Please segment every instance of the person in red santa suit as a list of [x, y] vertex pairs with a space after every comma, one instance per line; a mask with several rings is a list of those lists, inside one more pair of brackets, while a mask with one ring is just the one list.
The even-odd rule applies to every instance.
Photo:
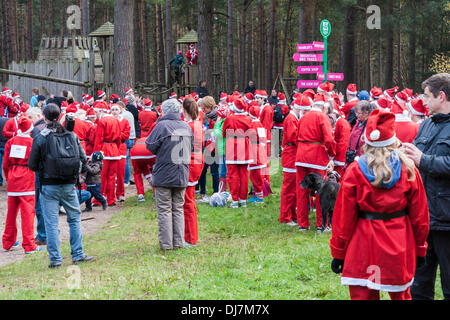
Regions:
[[157, 119], [157, 113], [153, 111], [152, 107], [153, 107], [152, 101], [148, 98], [144, 100], [144, 102], [143, 111], [139, 112], [139, 120], [141, 131], [141, 136], [148, 136], [150, 132], [150, 129]]
[[394, 101], [390, 110], [395, 116], [395, 132], [397, 137], [401, 142], [406, 143], [410, 143], [414, 140], [417, 135], [420, 125], [413, 122], [409, 116], [409, 111], [404, 103], [398, 101]]
[[18, 123], [19, 118], [31, 107], [27, 104], [23, 104], [20, 108], [18, 113], [14, 118], [10, 118], [5, 124], [3, 128], [2, 135], [7, 139], [9, 139], [13, 137], [17, 134], [19, 128]]
[[[259, 119], [263, 126], [266, 130], [266, 135], [267, 143], [266, 147], [267, 153], [267, 157], [270, 157], [271, 151], [271, 140], [272, 136], [271, 132], [273, 125], [273, 117], [274, 113], [273, 109], [270, 104], [266, 102], [268, 96], [265, 90], [255, 90], [255, 98], [258, 103], [260, 107], [260, 115]], [[267, 166], [263, 171], [263, 178], [270, 184], [270, 171], [269, 166], [270, 164], [268, 159]]]
[[198, 240], [198, 232], [197, 211], [195, 197], [195, 187], [198, 183], [204, 166], [204, 160], [202, 152], [202, 148], [204, 143], [204, 139], [203, 124], [198, 120], [199, 112], [198, 106], [193, 98], [188, 98], [184, 100], [182, 110], [184, 121], [186, 121], [192, 130], [194, 139], [193, 144], [193, 149], [191, 153], [191, 158], [189, 168], [189, 179], [185, 194], [184, 210], [185, 230], [185, 247], [195, 246]]
[[307, 110], [311, 108], [308, 106], [302, 106], [302, 94], [296, 94], [297, 99], [292, 104], [292, 109], [285, 119], [284, 124], [282, 146], [281, 162], [283, 169], [283, 180], [281, 189], [280, 208], [280, 215], [279, 222], [284, 223], [290, 226], [297, 226], [297, 214], [296, 207], [297, 203], [296, 198], [297, 187], [296, 182], [296, 169], [295, 162], [297, 150], [297, 137], [298, 125], [301, 115], [302, 110]]
[[97, 124], [94, 148], [93, 152], [102, 151], [104, 155], [103, 164], [103, 168], [101, 174], [101, 191], [102, 195], [106, 195], [108, 207], [116, 205], [115, 188], [116, 177], [119, 169], [119, 162], [121, 158], [120, 152], [119, 150], [121, 142], [121, 129], [119, 120], [106, 112], [101, 112]]
[[18, 115], [20, 108], [24, 103], [21, 99], [20, 94], [16, 92], [12, 94], [13, 103], [12, 105], [8, 107], [7, 111], [8, 115], [9, 118], [13, 118]]
[[347, 103], [344, 104], [340, 109], [343, 113], [345, 117], [346, 120], [352, 108], [358, 103], [357, 92], [356, 84], [352, 83], [350, 83], [347, 88], [346, 95], [347, 99]]
[[82, 120], [78, 118], [78, 109], [76, 105], [76, 101], [70, 105], [66, 108], [66, 113], [63, 120], [63, 126], [67, 125], [66, 124], [67, 117], [74, 119], [75, 123], [73, 131], [78, 137], [80, 141], [82, 147], [85, 152], [86, 152], [86, 148], [88, 136], [88, 127], [85, 121]]
[[153, 165], [155, 164], [156, 156], [149, 151], [146, 147], [145, 142], [148, 136], [141, 136], [141, 138], [137, 139], [135, 144], [130, 151], [130, 157], [133, 169], [133, 174], [138, 196], [137, 201], [140, 202], [144, 202], [145, 198], [144, 194], [145, 192], [144, 188], [144, 184], [142, 176], [148, 181], [151, 187], [151, 179], [152, 175], [151, 173]]
[[251, 157], [254, 161], [248, 165], [250, 180], [252, 183], [255, 195], [252, 198], [248, 200], [248, 203], [264, 203], [263, 194], [263, 188], [264, 182], [262, 174], [262, 170], [267, 167], [266, 135], [266, 130], [258, 119], [260, 112], [259, 106], [255, 105], [250, 107], [248, 113], [251, 119], [251, 127], [249, 137]]
[[7, 182], [8, 208], [4, 231], [2, 239], [3, 248], [8, 251], [15, 245], [17, 237], [17, 224], [16, 222], [19, 209], [21, 213], [22, 232], [23, 240], [22, 245], [26, 254], [43, 250], [36, 245], [34, 237], [35, 199], [35, 173], [28, 168], [28, 160], [32, 146], [33, 140], [30, 135], [33, 128], [32, 122], [23, 115], [18, 121], [18, 130], [17, 135], [8, 140], [5, 146], [5, 150], [3, 162], [3, 168]]
[[370, 99], [371, 101], [375, 101], [382, 97], [383, 95], [383, 90], [381, 88], [377, 87], [373, 87], [370, 91]]
[[409, 102], [405, 105], [409, 108], [411, 116], [411, 120], [415, 123], [420, 125], [429, 115], [428, 111], [424, 104], [423, 99], [414, 99]]
[[12, 90], [7, 87], [4, 87], [2, 90], [0, 97], [0, 116], [7, 116], [7, 109], [13, 107], [14, 103], [13, 99], [12, 98]]
[[85, 115], [86, 137], [86, 147], [85, 151], [88, 158], [92, 155], [95, 142], [96, 123], [97, 117], [96, 112], [95, 114], [94, 108], [89, 108], [86, 113]]
[[[310, 189], [303, 189], [300, 184], [308, 173], [317, 172], [324, 178], [326, 170], [336, 153], [336, 144], [333, 134], [330, 120], [324, 110], [325, 105], [321, 103], [324, 98], [316, 99], [318, 103], [312, 106], [311, 110], [302, 116], [299, 122], [297, 134], [297, 151], [295, 163], [297, 171], [297, 178], [296, 182], [297, 186], [297, 218], [300, 231], [309, 230], [308, 205]], [[320, 197], [316, 196], [316, 213], [317, 217], [316, 221], [317, 231], [322, 232], [322, 217], [319, 199]], [[301, 100], [301, 106], [308, 109], [312, 104], [310, 98], [303, 96]]]
[[188, 52], [186, 53], [187, 63], [190, 65], [197, 65], [198, 57], [198, 50], [196, 49], [194, 44], [190, 44], [190, 46]]
[[392, 105], [392, 101], [387, 98], [383, 96], [376, 100], [372, 101], [371, 104], [375, 109], [379, 109], [385, 111], [390, 111]]
[[113, 104], [111, 107], [111, 112], [112, 116], [116, 118], [119, 122], [120, 128], [120, 141], [119, 150], [120, 158], [118, 166], [117, 176], [116, 191], [116, 196], [119, 202], [125, 202], [125, 174], [127, 151], [127, 147], [125, 143], [129, 138], [131, 129], [129, 121], [121, 116], [123, 109], [121, 105], [117, 104]]
[[98, 90], [97, 93], [97, 98], [99, 98], [95, 101], [107, 101], [107, 97], [105, 91], [101, 90]]
[[380, 110], [374, 110], [369, 117], [365, 135], [366, 142], [364, 155], [350, 165], [342, 181], [334, 209], [332, 235], [329, 243], [333, 260], [330, 268], [336, 273], [342, 273], [341, 284], [349, 286], [350, 298], [354, 300], [380, 300], [379, 290], [388, 292], [392, 300], [411, 300], [410, 289], [417, 265], [421, 264], [427, 250], [427, 238], [429, 227], [429, 216], [426, 195], [420, 175], [413, 162], [406, 157], [398, 148], [400, 143], [396, 137], [394, 127], [395, 117], [392, 113]]
[[389, 100], [393, 101], [395, 99], [395, 95], [399, 88], [400, 87], [396, 86], [393, 88], [387, 89], [383, 91], [383, 96]]
[[334, 136], [336, 144], [336, 155], [333, 160], [334, 164], [334, 170], [342, 177], [344, 174], [344, 169], [346, 162], [346, 153], [348, 149], [350, 136], [351, 132], [351, 127], [349, 123], [345, 118], [344, 114], [337, 109], [335, 107], [334, 110], [335, 114], [336, 112], [337, 118], [334, 129]]
[[237, 99], [232, 102], [230, 108], [234, 113], [227, 117], [224, 122], [222, 132], [222, 136], [226, 138], [225, 149], [225, 158], [228, 171], [227, 179], [232, 199], [231, 208], [246, 207], [246, 202], [248, 190], [248, 172], [247, 168], [249, 164], [253, 162], [250, 151], [248, 131], [251, 127], [251, 119], [246, 112], [247, 106], [242, 99]]

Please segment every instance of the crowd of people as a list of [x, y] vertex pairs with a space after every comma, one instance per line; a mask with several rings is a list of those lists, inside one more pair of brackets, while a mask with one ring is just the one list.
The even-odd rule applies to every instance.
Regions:
[[[158, 237], [161, 250], [196, 246], [198, 239], [197, 202], [213, 203], [206, 193], [208, 168], [211, 174], [214, 194], [227, 194], [230, 209], [263, 204], [264, 198], [271, 195], [269, 158], [281, 156], [283, 179], [281, 190], [279, 222], [305, 231], [310, 229], [309, 212], [316, 211], [316, 231], [333, 233], [330, 242], [333, 272], [342, 273], [342, 284], [349, 285], [351, 297], [355, 299], [379, 298], [378, 291], [388, 291], [393, 299], [411, 299], [410, 288], [415, 274], [413, 296], [425, 298], [433, 297], [437, 265], [441, 266], [442, 287], [446, 298], [450, 297], [449, 250], [450, 213], [448, 208], [449, 139], [449, 74], [438, 74], [423, 83], [424, 94], [415, 94], [408, 88], [357, 90], [356, 84], [349, 84], [344, 95], [336, 91], [333, 83], [324, 82], [316, 90], [294, 91], [288, 102], [284, 93], [273, 90], [270, 95], [250, 82], [244, 92], [221, 93], [217, 100], [208, 95], [205, 81], [200, 81], [198, 91], [182, 97], [173, 92], [167, 100], [156, 106], [151, 99], [136, 96], [133, 88], [127, 88], [121, 97], [114, 93], [108, 99], [104, 91], [99, 90], [95, 98], [84, 94], [79, 103], [65, 90], [60, 97], [45, 98], [35, 89], [30, 104], [23, 103], [18, 94], [5, 87], [0, 95], [0, 121], [3, 170], [7, 180], [8, 210], [5, 229], [2, 239], [5, 251], [17, 246], [16, 217], [20, 209], [22, 219], [23, 247], [26, 254], [42, 250], [39, 245], [47, 245], [51, 267], [60, 267], [62, 258], [59, 248], [58, 217], [60, 211], [65, 211], [70, 228], [73, 263], [92, 261], [94, 257], [85, 255], [82, 246], [80, 223], [81, 204], [85, 203], [84, 211], [90, 212], [95, 205], [105, 209], [125, 200], [125, 186], [135, 183], [138, 202], [145, 202], [144, 178], [153, 190], [158, 212]], [[333, 224], [323, 226], [319, 196], [299, 185], [309, 173], [317, 173], [326, 180], [330, 173], [338, 177], [341, 185], [333, 216]], [[375, 282], [367, 269], [374, 265], [382, 271]], [[37, 218], [37, 236], [34, 230], [35, 214]]]

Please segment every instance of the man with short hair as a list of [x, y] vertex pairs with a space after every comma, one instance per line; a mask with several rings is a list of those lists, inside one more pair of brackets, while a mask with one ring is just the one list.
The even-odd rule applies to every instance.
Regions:
[[411, 290], [412, 298], [416, 300], [434, 300], [435, 282], [438, 265], [440, 269], [441, 285], [445, 300], [450, 300], [450, 295], [450, 197], [449, 193], [450, 185], [450, 73], [443, 73], [434, 75], [423, 82], [422, 87], [424, 91], [424, 104], [431, 117], [423, 122], [413, 144], [403, 143], [403, 148], [408, 157], [413, 160], [421, 174], [427, 197], [430, 217], [430, 231], [427, 239], [428, 247], [423, 265], [417, 266], [413, 284]]

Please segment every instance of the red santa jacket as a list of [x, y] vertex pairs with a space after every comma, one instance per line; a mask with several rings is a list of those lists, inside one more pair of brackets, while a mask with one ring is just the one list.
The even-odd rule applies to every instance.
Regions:
[[344, 114], [346, 119], [347, 119], [350, 112], [353, 107], [359, 102], [358, 98], [355, 98], [349, 101], [341, 107], [341, 110]]
[[253, 162], [250, 152], [248, 134], [251, 127], [251, 118], [245, 113], [236, 113], [228, 116], [224, 122], [222, 132], [223, 137], [226, 137], [225, 152], [225, 159], [227, 164], [248, 164]]
[[119, 149], [121, 141], [121, 132], [119, 120], [111, 116], [105, 116], [98, 120], [94, 148], [94, 152], [99, 151], [103, 151], [105, 160], [120, 160], [120, 154]]
[[406, 143], [412, 143], [415, 138], [417, 135], [420, 125], [421, 124], [417, 124], [410, 120], [410, 118], [406, 116], [398, 114], [396, 114], [395, 127], [395, 132], [396, 136], [401, 142]]
[[3, 168], [7, 182], [7, 190], [8, 196], [35, 196], [35, 173], [28, 168], [28, 159], [32, 148], [33, 140], [30, 136], [23, 136], [19, 135], [8, 140], [5, 146], [5, 149], [3, 161]]
[[295, 115], [292, 110], [285, 119], [284, 124], [282, 144], [282, 151], [281, 160], [284, 173], [285, 172], [296, 173], [295, 163], [297, 150], [297, 138], [298, 126], [300, 118]]
[[145, 140], [146, 142], [147, 137], [144, 137], [137, 139], [135, 144], [130, 151], [130, 158], [134, 164], [135, 161], [144, 161], [148, 162], [149, 166], [153, 166], [155, 162], [156, 159], [156, 155], [152, 154], [146, 147]]
[[270, 104], [265, 104], [261, 106], [260, 115], [260, 121], [264, 128], [266, 129], [267, 133], [267, 143], [271, 143], [271, 131], [273, 124], [273, 114], [274, 112]]
[[348, 121], [342, 117], [339, 117], [336, 123], [335, 128], [334, 135], [336, 143], [336, 155], [334, 159], [334, 164], [337, 166], [345, 166], [346, 158], [346, 153], [348, 149], [351, 130], [351, 127]]
[[141, 131], [141, 137], [147, 137], [150, 133], [150, 129], [157, 119], [157, 114], [153, 111], [149, 110], [146, 110], [139, 112], [139, 120]]
[[12, 118], [16, 117], [20, 110], [21, 105], [23, 105], [23, 101], [19, 102], [21, 103], [14, 102], [11, 106], [8, 107], [8, 118]]
[[9, 139], [13, 137], [17, 134], [18, 128], [18, 121], [17, 117], [15, 117], [10, 119], [4, 124], [3, 131], [2, 133], [5, 138]]
[[334, 137], [330, 120], [321, 110], [313, 107], [309, 112], [300, 118], [297, 133], [297, 152], [295, 165], [303, 167], [312, 168], [320, 170], [325, 170], [331, 158], [335, 157], [336, 151], [336, 144]]
[[253, 170], [267, 167], [267, 163], [268, 161], [267, 157], [266, 130], [258, 119], [252, 119], [251, 124], [251, 128], [249, 136], [250, 149], [251, 153], [251, 157], [254, 161], [249, 164], [248, 170]]
[[[359, 163], [356, 161], [349, 166], [341, 184], [333, 214], [332, 235], [330, 242], [331, 255], [337, 259], [345, 260], [341, 281], [345, 285], [357, 285], [366, 286], [377, 290], [392, 291], [404, 291], [412, 282], [416, 265], [416, 256], [425, 256], [427, 249], [426, 241], [429, 228], [429, 216], [426, 195], [419, 171], [415, 168], [415, 180], [408, 182], [408, 172], [402, 163], [400, 178], [391, 189], [373, 187], [361, 170]], [[365, 211], [383, 213], [392, 213], [407, 208], [406, 216], [385, 220], [370, 220], [359, 217], [359, 211]]]
[[86, 139], [86, 147], [85, 151], [87, 157], [88, 156], [92, 155], [94, 147], [95, 141], [96, 128], [96, 124], [86, 120], [85, 122], [86, 132], [87, 132]]
[[[79, 139], [82, 147], [85, 152], [86, 152], [86, 148], [88, 135], [88, 128], [86, 123], [87, 122], [74, 117], [75, 123], [73, 131], [77, 136]], [[63, 126], [65, 126], [65, 119], [64, 117]]]
[[194, 49], [188, 49], [190, 50], [186, 53], [187, 63], [193, 65], [197, 65], [198, 55], [198, 50]]
[[194, 139], [193, 144], [193, 149], [191, 153], [191, 158], [189, 168], [189, 177], [188, 186], [193, 186], [197, 184], [202, 172], [204, 164], [204, 160], [202, 152], [202, 148], [204, 143], [204, 136], [202, 124], [199, 120], [191, 121], [193, 120], [187, 122], [191, 129], [192, 130]]
[[5, 110], [9, 108], [12, 108], [14, 104], [13, 99], [10, 97], [5, 96], [7, 95], [0, 95], [0, 115], [3, 116], [5, 115]]
[[120, 128], [120, 140], [121, 142], [119, 147], [119, 151], [121, 159], [126, 159], [127, 155], [127, 147], [125, 141], [129, 140], [131, 129], [130, 125], [127, 119], [121, 117], [117, 120], [119, 120]]

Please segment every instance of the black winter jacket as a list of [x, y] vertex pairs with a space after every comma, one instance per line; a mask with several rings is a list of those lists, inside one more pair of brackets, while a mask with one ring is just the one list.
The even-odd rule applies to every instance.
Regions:
[[8, 139], [3, 136], [2, 131], [3, 133], [3, 128], [5, 124], [5, 123], [10, 119], [2, 116], [0, 116], [0, 148], [3, 149], [5, 148], [6, 143]]
[[413, 142], [423, 153], [420, 161], [419, 168], [423, 181], [427, 196], [430, 216], [430, 230], [450, 231], [450, 114], [437, 114], [426, 120], [422, 124], [419, 130], [418, 134]]

